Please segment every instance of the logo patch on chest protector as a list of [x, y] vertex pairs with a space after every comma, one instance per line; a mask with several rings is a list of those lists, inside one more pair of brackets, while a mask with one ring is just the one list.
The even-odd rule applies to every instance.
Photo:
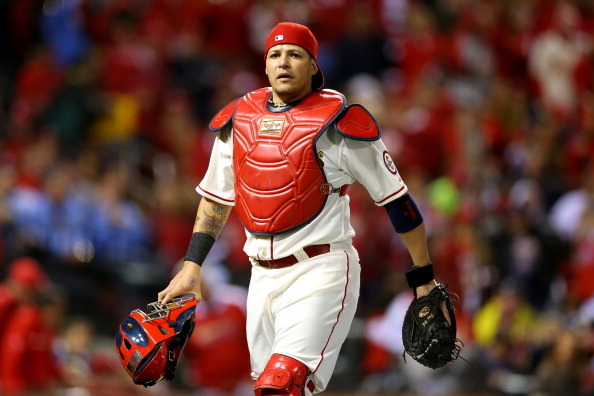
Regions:
[[263, 118], [260, 123], [259, 134], [266, 135], [280, 136], [285, 122], [284, 118]]

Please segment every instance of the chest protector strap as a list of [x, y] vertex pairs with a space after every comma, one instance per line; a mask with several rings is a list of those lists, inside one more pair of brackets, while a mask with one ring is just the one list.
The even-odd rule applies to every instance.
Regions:
[[[276, 235], [297, 229], [314, 219], [322, 209], [328, 197], [322, 186], [327, 183], [321, 162], [316, 155], [315, 141], [338, 116], [344, 110], [345, 100], [343, 95], [335, 91], [325, 90], [313, 92], [286, 111], [277, 113], [269, 112], [265, 107], [271, 93], [270, 87], [251, 92], [238, 100], [233, 113], [233, 130], [235, 185], [236, 197], [235, 206], [241, 221], [248, 231], [256, 235]], [[216, 126], [224, 126], [227, 122], [219, 122]]]

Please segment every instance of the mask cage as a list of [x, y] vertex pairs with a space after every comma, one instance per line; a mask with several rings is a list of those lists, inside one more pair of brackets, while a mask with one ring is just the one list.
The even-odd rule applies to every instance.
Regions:
[[194, 299], [192, 297], [177, 297], [172, 300], [163, 306], [160, 302], [153, 302], [148, 304], [146, 313], [139, 309], [132, 311], [132, 313], [136, 313], [140, 314], [143, 318], [143, 323], [150, 321], [167, 318], [171, 309], [175, 309], [180, 308], [186, 306], [183, 304]]

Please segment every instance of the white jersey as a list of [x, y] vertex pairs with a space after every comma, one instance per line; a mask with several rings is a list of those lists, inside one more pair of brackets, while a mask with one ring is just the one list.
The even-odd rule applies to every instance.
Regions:
[[[329, 183], [335, 188], [358, 181], [364, 186], [379, 207], [407, 193], [407, 188], [400, 176], [381, 139], [374, 141], [361, 141], [348, 138], [339, 133], [331, 126], [318, 139], [316, 145], [318, 154], [324, 164], [323, 170]], [[334, 193], [329, 195], [326, 203], [320, 214], [309, 223], [298, 230], [283, 234], [271, 236], [256, 236], [246, 230], [247, 240], [243, 250], [250, 258], [268, 260], [280, 258], [294, 254], [308, 246], [324, 244], [339, 244], [350, 241], [356, 235], [350, 223], [349, 196]], [[230, 135], [225, 143], [217, 137], [214, 144], [208, 169], [203, 179], [196, 189], [203, 196], [224, 205], [233, 206], [235, 201], [233, 158], [233, 139]]]

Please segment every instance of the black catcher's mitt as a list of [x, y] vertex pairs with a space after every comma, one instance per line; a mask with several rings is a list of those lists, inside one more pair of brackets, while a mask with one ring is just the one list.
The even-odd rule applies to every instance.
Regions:
[[[434, 369], [442, 367], [448, 363], [457, 359], [461, 349], [460, 342], [456, 337], [456, 326], [455, 309], [449, 293], [443, 285], [439, 284], [427, 295], [413, 300], [405, 315], [402, 331], [403, 343], [405, 352], [424, 366]], [[449, 315], [450, 324], [446, 318], [442, 309], [443, 302]]]

